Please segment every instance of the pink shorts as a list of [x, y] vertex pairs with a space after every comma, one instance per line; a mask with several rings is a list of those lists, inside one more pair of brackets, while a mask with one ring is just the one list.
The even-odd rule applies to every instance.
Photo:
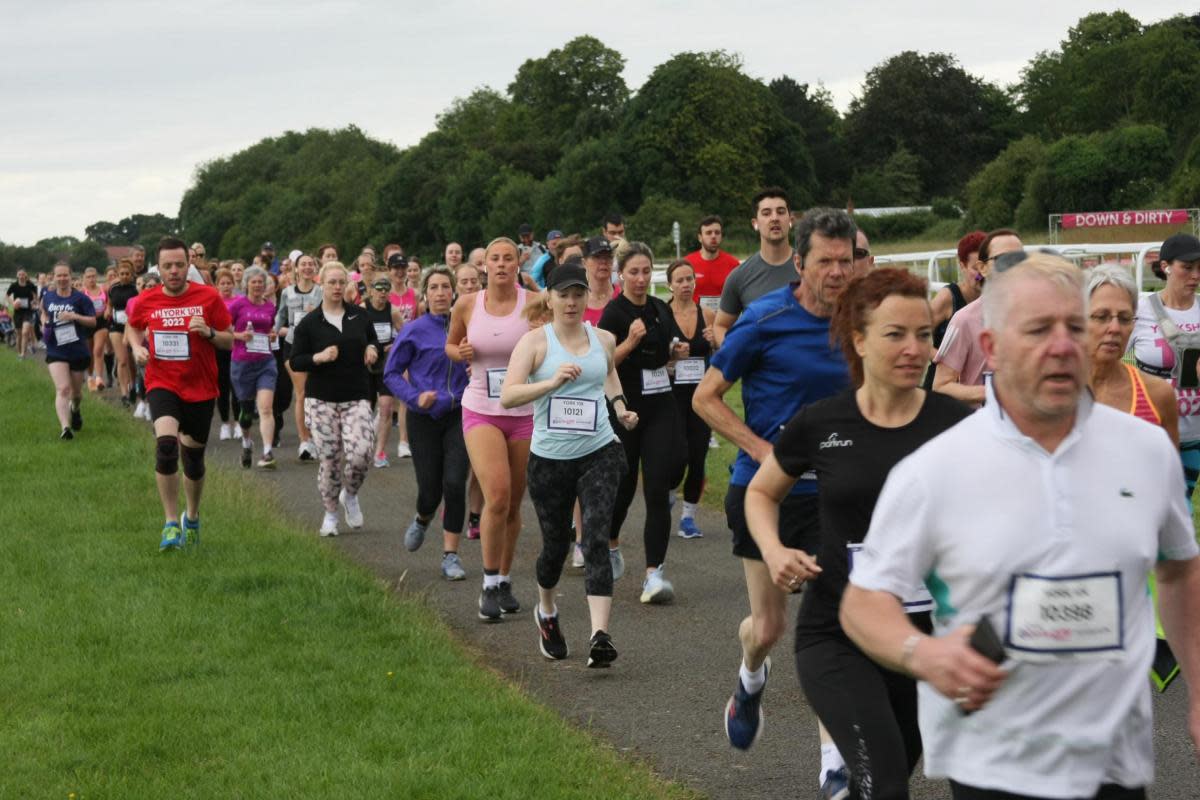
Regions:
[[499, 429], [507, 441], [516, 441], [531, 440], [533, 429], [533, 415], [520, 415], [514, 416], [485, 414], [472, 411], [464, 407], [462, 411], [462, 426], [464, 435], [477, 426], [487, 425]]

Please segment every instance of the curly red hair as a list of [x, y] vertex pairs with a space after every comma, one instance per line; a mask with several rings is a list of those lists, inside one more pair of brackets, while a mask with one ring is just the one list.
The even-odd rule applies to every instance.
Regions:
[[894, 296], [919, 298], [928, 301], [928, 285], [925, 279], [903, 269], [886, 267], [873, 271], [850, 282], [838, 299], [830, 326], [831, 342], [840, 344], [847, 362], [855, 386], [861, 386], [864, 380], [862, 360], [854, 347], [854, 333], [864, 334], [872, 313], [887, 297]]

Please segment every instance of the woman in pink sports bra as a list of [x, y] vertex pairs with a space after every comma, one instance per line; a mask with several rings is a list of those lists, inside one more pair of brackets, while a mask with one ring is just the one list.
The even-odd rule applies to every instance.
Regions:
[[483, 490], [485, 500], [480, 527], [484, 583], [479, 602], [479, 617], [486, 621], [498, 621], [503, 613], [516, 613], [521, 607], [512, 592], [510, 573], [521, 523], [520, 506], [524, 493], [533, 417], [531, 404], [505, 410], [499, 399], [511, 352], [530, 327], [523, 314], [527, 294], [519, 285], [518, 247], [512, 240], [498, 237], [487, 246], [485, 260], [488, 282], [487, 289], [460, 297], [452, 310], [446, 346], [447, 355], [454, 361], [470, 363], [471, 380], [462, 398], [464, 439], [473, 470]]

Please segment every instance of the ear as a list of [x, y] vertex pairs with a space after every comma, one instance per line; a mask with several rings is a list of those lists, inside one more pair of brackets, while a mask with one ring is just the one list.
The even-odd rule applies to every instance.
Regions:
[[793, 251], [793, 255], [792, 257], [796, 270], [798, 274], [802, 275], [803, 271], [803, 265], [802, 260], [798, 251]]
[[989, 329], [984, 329], [980, 334], [980, 345], [985, 355], [988, 371], [995, 372], [996, 367], [996, 338], [994, 332]]
[[852, 343], [855, 350], [861, 359], [865, 354], [865, 337], [860, 331], [852, 331]]

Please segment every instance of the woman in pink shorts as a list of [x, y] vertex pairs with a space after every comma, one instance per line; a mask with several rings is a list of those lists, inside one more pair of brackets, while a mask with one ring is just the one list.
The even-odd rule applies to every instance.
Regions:
[[520, 506], [525, 490], [526, 469], [532, 433], [532, 405], [506, 409], [500, 403], [500, 394], [510, 356], [519, 339], [531, 329], [523, 314], [527, 294], [519, 285], [518, 247], [512, 240], [498, 237], [486, 248], [485, 267], [489, 279], [486, 290], [460, 297], [452, 311], [446, 347], [447, 355], [455, 361], [470, 363], [470, 382], [462, 398], [464, 438], [472, 467], [482, 487], [485, 499], [480, 528], [484, 581], [479, 603], [479, 617], [486, 621], [498, 621], [504, 613], [516, 613], [521, 607], [512, 592], [510, 573], [521, 523]]

